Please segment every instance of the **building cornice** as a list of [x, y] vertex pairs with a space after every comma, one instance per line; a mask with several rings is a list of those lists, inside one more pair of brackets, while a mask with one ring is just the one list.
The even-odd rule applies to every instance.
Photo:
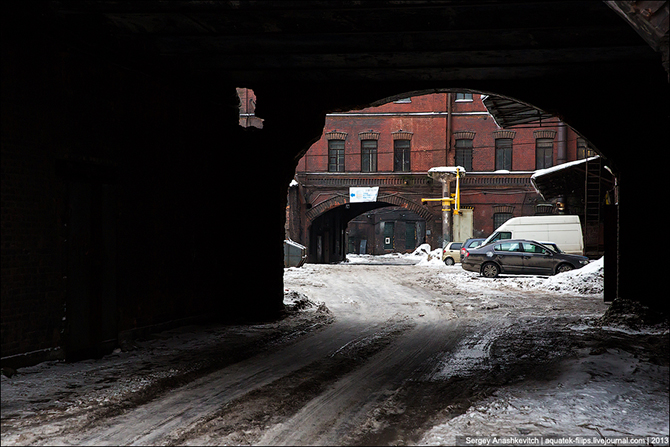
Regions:
[[513, 130], [501, 130], [493, 132], [493, 138], [496, 139], [501, 139], [505, 138], [510, 139], [514, 139], [516, 132]]
[[394, 140], [411, 140], [413, 135], [413, 133], [408, 131], [400, 130], [391, 133], [393, 141]]
[[347, 137], [347, 132], [341, 131], [334, 130], [327, 132], [324, 134], [326, 139], [329, 140], [345, 140]]
[[533, 133], [534, 138], [538, 139], [539, 138], [543, 138], [554, 139], [556, 135], [557, 132], [554, 130], [535, 130]]
[[373, 130], [370, 130], [368, 131], [359, 132], [359, 140], [378, 140], [381, 133]]
[[476, 132], [472, 131], [457, 131], [459, 132], [454, 132], [453, 135], [454, 139], [459, 140], [459, 139], [472, 140], [475, 138]]

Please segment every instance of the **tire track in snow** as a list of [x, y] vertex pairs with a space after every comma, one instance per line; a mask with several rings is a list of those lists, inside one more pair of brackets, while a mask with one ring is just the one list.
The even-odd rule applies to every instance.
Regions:
[[[86, 433], [76, 435], [77, 443], [89, 445], [151, 445], [158, 444], [173, 431], [187, 427], [201, 419], [204, 414], [213, 413], [229, 402], [285, 376], [329, 354], [367, 331], [363, 326], [335, 324], [321, 331], [295, 343], [288, 347], [269, 354], [256, 356], [200, 378], [166, 395], [137, 407], [119, 416], [104, 421], [104, 428], [94, 427]], [[49, 443], [58, 443], [67, 441], [51, 438]]]
[[270, 429], [259, 441], [259, 445], [328, 445], [343, 444], [343, 439], [352, 438], [352, 434], [358, 433], [366, 422], [368, 414], [376, 407], [380, 405], [399, 389], [405, 381], [417, 376], [417, 372], [433, 359], [436, 353], [451, 349], [459, 340], [462, 335], [457, 319], [444, 324], [427, 323], [421, 325], [406, 333], [395, 343], [369, 359], [365, 364], [346, 376], [308, 403], [291, 419]]

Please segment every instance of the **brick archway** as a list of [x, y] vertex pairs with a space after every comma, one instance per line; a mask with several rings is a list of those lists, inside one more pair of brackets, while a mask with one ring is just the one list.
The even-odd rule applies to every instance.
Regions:
[[[414, 212], [424, 219], [428, 222], [432, 221], [435, 216], [427, 207], [417, 203], [402, 196], [397, 194], [386, 194], [380, 193], [378, 204], [380, 205], [374, 208], [382, 208], [388, 206], [400, 206]], [[320, 216], [329, 211], [349, 203], [346, 196], [342, 195], [325, 201], [307, 211], [305, 215], [310, 223]]]

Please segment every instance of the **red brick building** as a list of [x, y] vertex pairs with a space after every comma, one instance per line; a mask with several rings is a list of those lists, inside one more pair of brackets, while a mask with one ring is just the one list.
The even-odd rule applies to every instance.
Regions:
[[[584, 139], [556, 118], [540, 123], [508, 129], [500, 128], [483, 103], [482, 95], [463, 93], [437, 93], [397, 100], [375, 107], [327, 115], [323, 136], [304, 155], [296, 169], [297, 184], [289, 191], [290, 202], [289, 237], [309, 246], [317, 243], [319, 248], [310, 247], [312, 260], [325, 262], [341, 260], [347, 250], [381, 253], [391, 251], [408, 251], [424, 241], [434, 246], [442, 246], [440, 203], [422, 204], [421, 199], [441, 197], [441, 187], [427, 177], [427, 171], [434, 166], [462, 166], [468, 171], [461, 184], [461, 205], [474, 211], [474, 237], [485, 237], [510, 217], [556, 213], [581, 214], [584, 204], [574, 202], [557, 206], [560, 200], [546, 201], [531, 187], [530, 178], [534, 171], [585, 157], [590, 154]], [[353, 186], [376, 186], [380, 187], [378, 202], [365, 207], [359, 218], [352, 214], [364, 208], [347, 202], [347, 188]], [[372, 208], [395, 206], [404, 214], [384, 212], [395, 224], [380, 228], [380, 218]], [[345, 227], [350, 220], [349, 236], [368, 240], [363, 244], [348, 242]], [[347, 216], [336, 215], [338, 209], [346, 210]]]

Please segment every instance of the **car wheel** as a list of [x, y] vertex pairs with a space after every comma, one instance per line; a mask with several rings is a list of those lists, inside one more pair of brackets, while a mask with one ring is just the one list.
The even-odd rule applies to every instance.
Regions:
[[485, 277], [489, 278], [493, 278], [497, 277], [500, 271], [499, 267], [496, 264], [492, 263], [485, 263], [481, 270], [481, 274]]
[[450, 257], [446, 257], [444, 261], [445, 265], [450, 266], [455, 264], [454, 259]]
[[573, 270], [573, 266], [569, 264], [564, 264], [566, 263], [562, 264], [561, 264], [557, 267], [556, 272], [557, 274]]

